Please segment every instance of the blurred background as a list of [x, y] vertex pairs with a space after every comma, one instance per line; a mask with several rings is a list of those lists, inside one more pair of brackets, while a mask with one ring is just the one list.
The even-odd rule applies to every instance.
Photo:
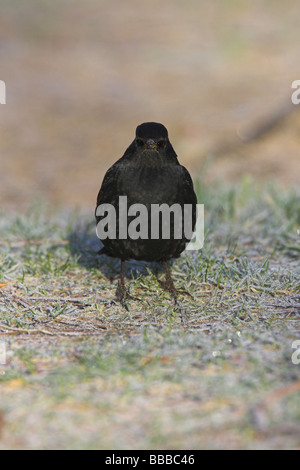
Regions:
[[40, 198], [54, 204], [59, 203], [70, 208], [79, 207], [93, 211], [98, 190], [105, 172], [112, 163], [121, 156], [134, 137], [136, 126], [145, 121], [160, 121], [168, 128], [170, 139], [182, 164], [188, 167], [194, 178], [200, 175], [206, 184], [238, 181], [246, 174], [257, 180], [276, 180], [281, 187], [298, 185], [300, 172], [300, 118], [299, 107], [291, 104], [292, 82], [300, 78], [300, 55], [299, 0], [251, 0], [184, 0], [47, 0], [0, 0], [0, 79], [6, 82], [6, 104], [0, 105], [0, 205], [5, 208], [20, 208]]

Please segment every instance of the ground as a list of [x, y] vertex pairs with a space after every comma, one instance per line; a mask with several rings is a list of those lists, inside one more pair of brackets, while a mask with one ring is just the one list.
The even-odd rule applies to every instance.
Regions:
[[[299, 215], [299, 194], [293, 191], [282, 194], [273, 187], [254, 190], [255, 184], [246, 180], [239, 187], [225, 189], [216, 197], [206, 189], [206, 242], [200, 252], [188, 252], [172, 264], [172, 275], [181, 294], [179, 308], [162, 288], [163, 274], [158, 265], [128, 262], [126, 281], [132, 295], [140, 300], [129, 300], [127, 310], [114, 301], [120, 261], [96, 254], [100, 244], [94, 233], [94, 221], [72, 212], [68, 214], [37, 205], [21, 216], [2, 217], [0, 307], [0, 340], [5, 342], [6, 358], [1, 377], [1, 448], [100, 448], [104, 449], [263, 448], [295, 448], [299, 446], [299, 371], [297, 346], [299, 338]], [[200, 197], [202, 188], [198, 182], [197, 189]]]
[[[300, 228], [299, 199], [299, 108], [291, 103], [291, 83], [299, 78], [299, 47], [298, 2], [220, 1], [209, 2], [107, 1], [39, 1], [2, 1], [0, 24], [0, 79], [6, 81], [6, 105], [1, 104], [0, 241], [0, 448], [27, 449], [104, 449], [299, 448], [299, 395], [300, 383], [297, 347], [299, 336], [299, 232]], [[205, 242], [202, 251], [186, 253], [170, 267], [177, 287], [181, 290], [179, 309], [162, 289], [164, 276], [159, 266], [127, 262], [126, 281], [135, 300], [130, 300], [127, 311], [114, 302], [120, 261], [95, 255], [99, 248], [93, 215], [97, 193], [106, 170], [124, 151], [133, 138], [136, 125], [149, 119], [164, 123], [169, 130], [170, 139], [181, 161], [192, 173], [199, 201], [205, 205]]]

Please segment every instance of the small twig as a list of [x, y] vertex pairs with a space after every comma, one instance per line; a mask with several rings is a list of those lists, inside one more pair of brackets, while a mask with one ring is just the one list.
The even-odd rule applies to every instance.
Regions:
[[20, 305], [24, 308], [29, 309], [35, 316], [36, 314], [36, 312], [32, 309], [32, 305], [26, 299], [20, 298], [13, 294], [9, 294], [4, 292], [5, 291], [0, 290], [0, 293], [5, 300], [8, 304], [10, 307], [10, 304], [14, 304], [15, 303]]
[[276, 308], [282, 308], [291, 309], [295, 308], [296, 309], [300, 309], [300, 305], [285, 305], [273, 304], [269, 304], [269, 306], [272, 306]]
[[53, 335], [54, 333], [47, 331], [49, 330], [39, 329], [28, 329], [15, 327], [11, 327], [6, 325], [1, 325], [0, 323], [0, 328], [3, 329], [10, 331], [13, 331], [17, 333], [29, 333], [27, 334], [36, 333], [41, 333], [49, 335]]
[[[86, 306], [90, 306], [93, 304], [91, 303], [85, 302], [84, 300], [71, 298], [57, 297], [28, 297], [28, 299], [33, 301], [48, 302], [63, 302], [81, 304]], [[98, 301], [94, 303], [103, 302], [102, 300], [96, 300]], [[20, 298], [22, 301], [26, 301], [24, 298], [20, 297]]]
[[93, 332], [85, 330], [74, 331], [51, 331], [44, 329], [39, 328], [37, 329], [29, 329], [14, 327], [12, 327], [5, 325], [0, 324], [0, 329], [5, 330], [12, 333], [9, 334], [43, 334], [53, 336], [82, 336], [82, 335], [86, 336], [97, 335], [103, 333], [103, 329], [102, 327], [100, 331], [95, 331]]

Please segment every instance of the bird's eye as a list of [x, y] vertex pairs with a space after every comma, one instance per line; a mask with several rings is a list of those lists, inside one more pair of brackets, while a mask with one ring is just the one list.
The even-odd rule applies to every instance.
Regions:
[[143, 147], [144, 143], [142, 139], [137, 138], [136, 141], [137, 145], [141, 147], [142, 145]]
[[163, 139], [162, 139], [158, 141], [158, 147], [160, 148], [164, 148], [166, 145], [166, 141]]

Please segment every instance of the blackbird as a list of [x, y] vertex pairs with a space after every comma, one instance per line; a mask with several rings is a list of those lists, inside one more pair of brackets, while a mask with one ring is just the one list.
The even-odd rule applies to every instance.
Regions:
[[[98, 253], [121, 259], [120, 281], [117, 290], [117, 299], [124, 307], [128, 294], [125, 287], [124, 274], [125, 260], [159, 261], [164, 263], [166, 274], [165, 289], [170, 292], [177, 304], [176, 290], [172, 279], [167, 261], [180, 256], [192, 236], [196, 220], [196, 209], [197, 199], [193, 188], [193, 184], [189, 171], [178, 162], [177, 156], [168, 138], [168, 132], [163, 124], [152, 122], [146, 122], [136, 127], [136, 137], [120, 159], [110, 167], [104, 177], [97, 199], [96, 215], [97, 233], [104, 246]], [[100, 211], [100, 207], [107, 209], [107, 204], [115, 210], [115, 218], [108, 219], [108, 210]], [[186, 214], [184, 210], [185, 205], [189, 210], [190, 224], [185, 231]], [[106, 223], [107, 233], [98, 232], [98, 223]], [[176, 219], [176, 211], [171, 209], [174, 204], [182, 211]], [[156, 220], [151, 214], [152, 208], [156, 209]], [[135, 230], [132, 236], [129, 230], [133, 223]], [[163, 208], [169, 208], [169, 212], [163, 212]]]

